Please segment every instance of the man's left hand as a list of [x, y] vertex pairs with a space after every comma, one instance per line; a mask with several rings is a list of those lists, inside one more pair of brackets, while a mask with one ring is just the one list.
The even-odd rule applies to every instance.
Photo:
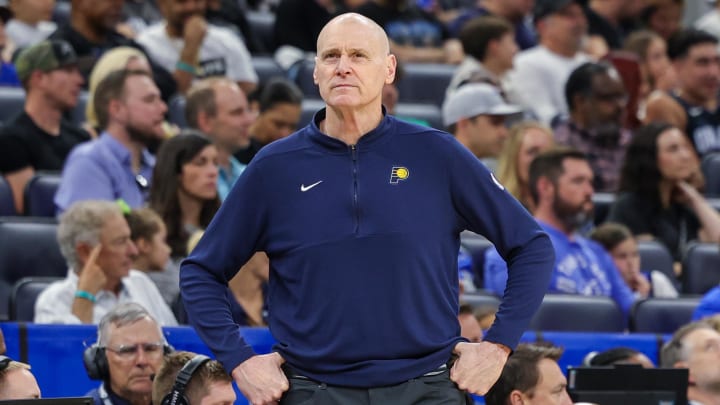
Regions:
[[477, 395], [485, 395], [498, 379], [510, 353], [510, 349], [506, 346], [489, 342], [472, 343], [460, 342], [454, 347], [454, 353], [459, 356], [451, 370], [450, 377], [458, 386], [461, 389]]

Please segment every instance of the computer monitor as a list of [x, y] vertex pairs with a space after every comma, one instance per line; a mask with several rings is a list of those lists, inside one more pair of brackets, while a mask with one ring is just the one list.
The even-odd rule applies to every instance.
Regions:
[[568, 372], [568, 392], [574, 402], [589, 402], [601, 405], [687, 405], [688, 369], [669, 369], [663, 368], [647, 369], [637, 365], [616, 365], [607, 367], [569, 367]]
[[94, 400], [90, 397], [66, 397], [64, 398], [50, 398], [28, 399], [6, 400], [0, 400], [0, 405], [92, 405]]

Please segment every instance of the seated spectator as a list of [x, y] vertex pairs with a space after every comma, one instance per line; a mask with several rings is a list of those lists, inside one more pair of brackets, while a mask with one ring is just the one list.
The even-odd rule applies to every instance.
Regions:
[[94, 405], [143, 405], [151, 403], [153, 379], [163, 363], [163, 355], [168, 355], [172, 351], [163, 334], [161, 326], [147, 309], [136, 303], [125, 303], [116, 306], [102, 317], [98, 325], [97, 342], [85, 350], [83, 359], [89, 378], [103, 381], [100, 385], [86, 394], [93, 399]]
[[508, 91], [509, 99], [521, 105], [543, 123], [547, 125], [558, 115], [567, 114], [568, 109], [564, 93], [565, 84], [571, 72], [582, 63], [589, 61], [589, 57], [581, 52], [584, 38], [587, 34], [587, 23], [579, 0], [535, 0], [534, 21], [539, 37], [539, 45], [518, 53], [514, 61], [514, 70], [509, 73], [508, 80], [513, 88]]
[[138, 35], [138, 42], [148, 50], [151, 59], [168, 71], [172, 72], [180, 92], [185, 94], [194, 79], [215, 76], [225, 76], [236, 82], [246, 93], [252, 91], [257, 85], [258, 77], [251, 63], [251, 56], [242, 40], [232, 31], [226, 28], [207, 24], [205, 19], [206, 5], [205, 1], [187, 2], [180, 0], [159, 0], [158, 4], [165, 19], [149, 27]]
[[259, 34], [252, 31], [252, 28], [246, 16], [246, 5], [238, 1], [232, 0], [207, 0], [207, 7], [205, 16], [208, 23], [214, 25], [227, 27], [240, 36], [251, 55], [271, 54], [274, 49], [268, 49], [259, 38]]
[[622, 48], [623, 43], [627, 34], [638, 28], [637, 25], [637, 20], [643, 10], [644, 1], [606, 0], [590, 0], [585, 8], [585, 13], [588, 21], [589, 35], [601, 38], [608, 48], [614, 50]]
[[618, 198], [611, 207], [608, 216], [608, 221], [625, 224], [640, 239], [657, 239], [667, 247], [677, 262], [681, 260], [688, 242], [695, 240], [716, 243], [720, 242], [720, 215], [708, 202], [695, 185], [701, 176], [698, 159], [688, 139], [680, 130], [668, 124], [654, 123], [639, 129], [630, 143], [622, 171]]
[[244, 93], [234, 81], [223, 77], [215, 77], [197, 82], [191, 87], [186, 98], [185, 111], [186, 120], [190, 127], [199, 131], [209, 137], [217, 149], [217, 159], [219, 167], [218, 186], [219, 199], [224, 200], [235, 182], [245, 169], [246, 165], [241, 163], [232, 155], [239, 151], [250, 147], [251, 142], [249, 130], [255, 119], [255, 115], [251, 111]]
[[308, 53], [315, 54], [317, 38], [321, 30], [335, 13], [336, 3], [335, 1], [280, 0], [279, 0], [275, 14], [276, 16], [273, 32], [276, 49], [283, 46], [289, 46]]
[[103, 130], [98, 139], [79, 146], [71, 152], [63, 169], [61, 182], [54, 200], [59, 214], [75, 202], [89, 199], [114, 201], [122, 198], [132, 209], [144, 205], [147, 191], [151, 185], [152, 171], [155, 160], [147, 149], [157, 144], [166, 137], [163, 129], [164, 115], [167, 109], [160, 95], [160, 91], [146, 72], [134, 70], [119, 70], [111, 72], [99, 85], [94, 95], [94, 108], [97, 115], [99, 127]]
[[164, 272], [155, 276], [155, 281], [160, 277], [164, 278], [163, 285], [167, 286], [165, 293], [177, 298], [179, 291], [179, 263], [187, 254], [188, 240], [192, 234], [207, 227], [220, 205], [217, 187], [218, 174], [217, 149], [206, 136], [192, 130], [185, 130], [178, 135], [167, 140], [159, 149], [153, 177], [164, 180], [153, 184], [150, 190], [149, 206], [160, 215], [167, 229], [167, 242], [171, 249], [171, 258], [175, 265], [171, 267], [173, 272]]
[[533, 159], [540, 153], [548, 149], [554, 145], [554, 136], [550, 128], [538, 122], [528, 121], [513, 126], [498, 159], [498, 168], [496, 174], [499, 181], [506, 189], [510, 193], [528, 209], [531, 213], [535, 207], [531, 196], [529, 182], [529, 166]]
[[258, 151], [264, 146], [274, 141], [288, 136], [296, 130], [300, 119], [303, 95], [301, 90], [292, 82], [286, 79], [276, 78], [265, 83], [253, 96], [250, 107], [257, 112], [257, 116], [250, 128], [251, 141], [249, 146], [235, 153], [235, 157], [243, 164], [248, 164]]
[[507, 104], [503, 99], [498, 89], [490, 84], [482, 83], [469, 83], [462, 86], [445, 100], [442, 110], [443, 116], [443, 122], [448, 132], [453, 134], [455, 138], [493, 171], [497, 164], [497, 159], [508, 136], [506, 121], [509, 117], [522, 112], [521, 107]]
[[0, 356], [0, 401], [28, 399], [36, 399], [41, 397], [40, 389], [36, 380], [30, 370], [30, 365], [16, 361], [4, 356]]
[[572, 402], [567, 391], [567, 382], [565, 376], [557, 363], [564, 351], [560, 348], [551, 346], [535, 344], [520, 344], [508, 359], [498, 380], [485, 396], [485, 404], [490, 405], [549, 404], [562, 405], [571, 405]]
[[589, 237], [602, 245], [611, 256], [626, 283], [638, 298], [656, 297], [661, 298], [675, 298], [679, 295], [672, 281], [662, 272], [650, 269], [641, 272], [641, 264], [637, 241], [628, 227], [617, 223], [607, 222], [593, 230]]
[[130, 38], [134, 38], [137, 34], [158, 21], [162, 20], [162, 15], [157, 5], [156, 0], [124, 0], [121, 19], [122, 23], [116, 26], [120, 32]]
[[6, 33], [8, 37], [14, 44], [19, 49], [31, 46], [46, 39], [51, 34], [56, 30], [57, 26], [52, 20], [56, 0], [37, 1], [17, 0], [9, 0], [7, 3], [12, 13], [12, 17], [10, 21], [6, 21]]
[[661, 367], [670, 368], [679, 368], [688, 369], [689, 375], [689, 382], [687, 396], [690, 404], [699, 405], [720, 403], [720, 393], [718, 389], [720, 385], [720, 334], [709, 324], [702, 322], [693, 322], [682, 327], [675, 332], [670, 340], [665, 343], [660, 353], [660, 359]]
[[512, 24], [514, 32], [514, 40], [519, 48], [523, 50], [534, 47], [537, 43], [535, 33], [526, 21], [526, 17], [532, 10], [533, 2], [525, 1], [489, 0], [483, 0], [479, 1], [473, 1], [474, 5], [463, 10], [454, 20], [449, 23], [449, 29], [452, 36], [459, 36], [460, 32], [469, 21], [479, 16], [493, 16], [504, 19]]
[[17, 76], [16, 69], [12, 62], [13, 56], [16, 50], [14, 43], [9, 38], [6, 34], [6, 25], [13, 14], [6, 6], [0, 6], [0, 86], [19, 87], [21, 84]]
[[718, 105], [718, 92], [720, 92], [720, 49], [718, 49], [719, 40], [707, 32], [691, 29], [683, 29], [668, 40], [668, 54], [677, 77], [677, 88], [670, 92], [656, 92], [648, 98], [644, 123], [658, 121], [670, 123], [683, 131], [701, 157], [708, 153], [720, 151], [720, 105]]
[[432, 14], [417, 6], [415, 2], [409, 2], [390, 0], [370, 0], [357, 8], [356, 11], [374, 21], [385, 30], [389, 39], [391, 52], [402, 62], [460, 63], [463, 57], [462, 44], [456, 39], [452, 38], [442, 22]]
[[[85, 128], [93, 137], [97, 137], [101, 131], [99, 126], [94, 104], [95, 93], [99, 83], [115, 70], [133, 70], [142, 71], [152, 74], [151, 66], [145, 55], [139, 49], [127, 46], [119, 46], [104, 53], [97, 62], [92, 70], [89, 80], [88, 92], [88, 96], [85, 113], [86, 115], [86, 121]], [[175, 135], [179, 130], [176, 126], [164, 120], [163, 128], [166, 138]]]
[[232, 385], [233, 379], [217, 360], [212, 360], [206, 356], [184, 351], [176, 351], [166, 356], [152, 382], [152, 405], [168, 405], [166, 398], [170, 398], [174, 395], [184, 397], [187, 401], [184, 405], [231, 405], [235, 403], [236, 395]]
[[[529, 168], [531, 193], [535, 204], [534, 216], [540, 225], [550, 237], [555, 251], [555, 266], [548, 289], [549, 293], [575, 294], [589, 296], [607, 296], [614, 300], [623, 313], [627, 316], [635, 300], [635, 296], [623, 280], [611, 257], [599, 244], [582, 236], [578, 231], [592, 219], [593, 174], [584, 153], [576, 150], [559, 148], [539, 154], [533, 161]], [[501, 296], [505, 290], [506, 282], [507, 266], [504, 260], [493, 247], [486, 251], [484, 274], [485, 287]]]
[[36, 171], [60, 171], [66, 158], [73, 147], [90, 139], [89, 134], [62, 116], [77, 104], [83, 81], [77, 67], [77, 58], [71, 47], [65, 41], [44, 41], [22, 51], [16, 61], [19, 76], [26, 91], [24, 110], [0, 129], [0, 172], [5, 176], [13, 191], [17, 211], [22, 213], [24, 188]]
[[477, 343], [482, 341], [483, 333], [479, 322], [474, 313], [473, 307], [468, 304], [463, 304], [459, 306], [458, 319], [460, 326], [460, 336], [467, 339], [472, 343]]
[[[653, 31], [645, 30], [640, 30], [630, 34], [626, 40], [624, 46], [624, 50], [628, 51], [637, 56], [640, 66], [642, 80], [638, 110], [635, 112], [639, 121], [644, 122], [646, 113], [646, 105], [648, 97], [655, 91], [664, 92], [669, 92], [673, 90], [677, 87], [677, 77], [674, 69], [667, 55], [667, 45], [665, 40]], [[630, 111], [627, 113], [634, 113]]]
[[596, 191], [614, 192], [618, 186], [621, 168], [628, 143], [632, 136], [631, 132], [623, 127], [628, 97], [620, 77], [612, 66], [604, 63], [585, 63], [574, 70], [570, 75], [565, 86], [565, 95], [570, 112], [569, 116], [559, 118], [553, 125], [556, 140], [559, 144], [569, 146], [586, 153], [595, 175], [594, 187]]
[[637, 364], [642, 366], [645, 368], [655, 368], [655, 366], [651, 360], [643, 353], [631, 348], [623, 347], [618, 347], [599, 352], [595, 351], [588, 354], [583, 361], [583, 365], [588, 367], [609, 366], [620, 364]]
[[641, 20], [645, 27], [657, 33], [666, 40], [668, 40], [683, 27], [683, 13], [685, 4], [685, 0], [644, 0], [644, 7], [641, 13]]
[[69, 269], [66, 279], [50, 284], [37, 298], [34, 322], [39, 323], [86, 324], [96, 323], [117, 304], [135, 302], [147, 308], [162, 325], [173, 326], [178, 324], [154, 283], [142, 272], [131, 269], [133, 257], [137, 254], [137, 249], [130, 238], [130, 230], [118, 204], [106, 201], [83, 201], [72, 206], [60, 219], [58, 230], [58, 242]]
[[[105, 52], [119, 46], [128, 46], [138, 48], [147, 55], [147, 51], [136, 42], [120, 33], [116, 28], [122, 17], [123, 1], [71, 0], [70, 17], [69, 23], [60, 26], [49, 38], [56, 39], [63, 39], [71, 45], [80, 59], [79, 66], [80, 71], [87, 84], [89, 83], [89, 76], [96, 62]], [[171, 74], [160, 66], [151, 62], [153, 80], [161, 92], [163, 100], [167, 100], [177, 91], [177, 87]]]
[[513, 39], [513, 27], [505, 20], [498, 17], [486, 16], [484, 17], [477, 17], [467, 22], [459, 34], [465, 57], [454, 73], [445, 95], [446, 99], [464, 83], [469, 82], [481, 82], [493, 85], [502, 90], [502, 81], [505, 75], [513, 66], [513, 59], [519, 48]]
[[178, 289], [173, 282], [177, 280], [172, 275], [178, 273], [177, 264], [170, 260], [171, 251], [167, 241], [167, 229], [161, 217], [153, 210], [149, 208], [138, 208], [125, 213], [131, 233], [131, 238], [138, 251], [133, 261], [133, 269], [146, 273], [150, 279], [154, 281], [164, 300], [170, 306], [174, 305]]

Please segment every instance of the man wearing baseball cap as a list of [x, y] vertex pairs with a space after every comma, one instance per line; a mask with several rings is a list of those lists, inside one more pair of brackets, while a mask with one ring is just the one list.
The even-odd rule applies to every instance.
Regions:
[[13, 190], [17, 210], [21, 212], [23, 208], [23, 192], [26, 182], [38, 171], [57, 171], [61, 170], [66, 157], [74, 146], [90, 139], [89, 135], [83, 130], [63, 117], [63, 114], [76, 106], [83, 82], [77, 66], [77, 59], [74, 51], [66, 41], [54, 40], [46, 40], [20, 51], [15, 63], [18, 76], [26, 92], [24, 111], [7, 123], [0, 132], [0, 173], [7, 178]]
[[515, 69], [508, 77], [511, 84], [510, 99], [515, 100], [544, 123], [549, 124], [557, 115], [566, 114], [568, 110], [563, 91], [566, 80], [573, 69], [585, 62], [590, 60], [589, 56], [581, 52], [583, 40], [587, 35], [587, 21], [579, 0], [536, 0], [534, 8], [534, 21], [540, 39], [538, 46], [521, 52], [516, 56], [514, 63]]
[[493, 170], [498, 156], [508, 135], [506, 121], [508, 117], [522, 112], [522, 108], [518, 106], [507, 104], [496, 87], [485, 83], [470, 83], [462, 86], [445, 100], [442, 110], [443, 123], [447, 131], [453, 134], [456, 139]]

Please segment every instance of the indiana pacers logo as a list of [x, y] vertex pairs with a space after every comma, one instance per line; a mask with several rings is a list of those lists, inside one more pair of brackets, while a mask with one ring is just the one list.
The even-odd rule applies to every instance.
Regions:
[[399, 181], [403, 181], [407, 179], [409, 176], [409, 170], [405, 167], [400, 166], [396, 166], [392, 168], [390, 180], [390, 184], [398, 184]]

